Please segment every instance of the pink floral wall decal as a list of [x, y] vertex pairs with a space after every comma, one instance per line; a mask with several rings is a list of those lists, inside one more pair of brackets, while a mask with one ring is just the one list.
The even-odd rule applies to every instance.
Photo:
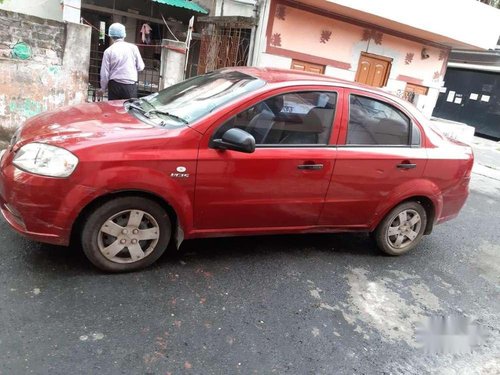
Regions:
[[383, 33], [381, 32], [375, 31], [377, 30], [364, 29], [363, 32], [362, 39], [360, 40], [364, 41], [368, 41], [371, 39], [376, 43], [374, 44], [381, 45], [382, 43]]
[[275, 16], [276, 18], [281, 20], [285, 20], [286, 16], [286, 7], [282, 5], [278, 5], [275, 12]]
[[371, 39], [371, 30], [367, 29], [364, 29], [363, 32], [362, 39], [360, 40], [364, 41], [367, 41]]
[[383, 34], [380, 32], [374, 32], [374, 36], [372, 38], [377, 45], [381, 45], [382, 44], [382, 40]]
[[320, 43], [326, 44], [326, 42], [330, 40], [332, 33], [332, 31], [326, 30], [322, 30], [320, 39]]
[[412, 61], [414, 57], [414, 53], [407, 53], [405, 59], [405, 64], [407, 65], [411, 64]]
[[433, 80], [436, 81], [440, 79], [440, 73], [439, 71], [435, 71], [433, 75]]
[[270, 43], [273, 46], [281, 47], [281, 34], [279, 33], [275, 33], [271, 36]]

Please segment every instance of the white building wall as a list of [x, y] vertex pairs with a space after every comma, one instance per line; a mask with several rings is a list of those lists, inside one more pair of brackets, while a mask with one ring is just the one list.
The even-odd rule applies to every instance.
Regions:
[[3, 0], [0, 4], [0, 8], [5, 10], [57, 21], [66, 21], [76, 23], [80, 23], [80, 16], [81, 0]]
[[257, 29], [256, 30], [254, 44], [254, 50], [250, 66], [266, 66], [261, 62], [262, 56], [265, 52], [267, 41], [266, 33], [267, 29], [267, 23], [271, 2], [270, 0], [259, 0], [258, 5], [259, 16]]
[[64, 21], [75, 23], [80, 23], [81, 11], [81, 0], [63, 0], [62, 3], [62, 8], [63, 12], [62, 16]]
[[380, 24], [387, 20], [398, 23], [403, 27], [407, 26], [468, 44], [483, 49], [492, 49], [496, 46], [500, 32], [500, 10], [474, 0], [378, 0], [374, 1], [360, 0], [326, 0], [323, 2], [344, 7], [345, 12], [353, 11], [357, 13], [359, 17]]
[[355, 72], [350, 70], [341, 69], [334, 67], [330, 66], [326, 66], [325, 71], [325, 75], [334, 77], [350, 81], [354, 81], [355, 77]]
[[233, 16], [254, 17], [254, 9], [256, 2], [255, 0], [217, 0], [213, 16]]
[[290, 69], [291, 64], [292, 60], [291, 58], [264, 53], [261, 53], [258, 67], [269, 67], [283, 69]]

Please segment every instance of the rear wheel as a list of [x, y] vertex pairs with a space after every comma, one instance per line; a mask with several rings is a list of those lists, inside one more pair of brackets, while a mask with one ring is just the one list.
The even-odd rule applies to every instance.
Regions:
[[107, 202], [93, 211], [87, 218], [82, 231], [82, 246], [85, 254], [92, 263], [102, 270], [113, 272], [123, 272], [136, 270], [149, 266], [159, 258], [168, 246], [171, 236], [171, 222], [169, 216], [161, 206], [155, 202], [141, 197], [121, 197]]
[[403, 203], [394, 208], [382, 221], [373, 233], [376, 242], [379, 248], [384, 252], [390, 255], [400, 255], [408, 252], [418, 245], [424, 233], [427, 222], [427, 215], [425, 209], [420, 203], [414, 201]]

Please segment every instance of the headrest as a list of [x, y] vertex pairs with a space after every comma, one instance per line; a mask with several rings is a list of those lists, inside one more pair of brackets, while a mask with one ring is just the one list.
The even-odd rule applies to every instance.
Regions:
[[327, 126], [331, 126], [333, 119], [333, 112], [331, 109], [317, 108], [312, 108], [307, 114], [304, 118], [303, 125], [298, 131], [304, 131], [312, 133], [322, 133]]
[[282, 110], [284, 105], [284, 99], [282, 95], [278, 95], [278, 96], [273, 97], [266, 100], [266, 103], [271, 110], [275, 115], [279, 114]]
[[405, 122], [387, 118], [384, 118], [379, 121], [378, 125], [373, 126], [373, 134], [378, 144], [408, 144], [408, 127], [409, 125]]

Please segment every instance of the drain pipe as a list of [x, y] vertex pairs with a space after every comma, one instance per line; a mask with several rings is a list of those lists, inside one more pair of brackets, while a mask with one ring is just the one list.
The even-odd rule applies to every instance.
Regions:
[[254, 9], [253, 8], [254, 18], [254, 24], [252, 25], [250, 43], [250, 48], [247, 61], [247, 66], [253, 66], [254, 64], [254, 57], [256, 38], [256, 33], [259, 19], [260, 7], [260, 0], [255, 0]]

